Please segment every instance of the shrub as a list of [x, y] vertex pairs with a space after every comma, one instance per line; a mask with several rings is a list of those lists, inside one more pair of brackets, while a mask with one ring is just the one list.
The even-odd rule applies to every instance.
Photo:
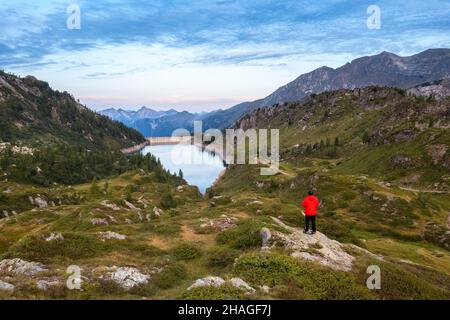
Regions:
[[31, 236], [20, 241], [11, 247], [7, 254], [9, 256], [20, 257], [26, 260], [40, 261], [45, 262], [51, 258], [58, 257], [69, 259], [82, 259], [96, 256], [109, 251], [113, 248], [111, 245], [90, 237], [78, 234], [64, 234], [64, 240], [49, 241], [45, 241], [44, 236]]
[[181, 297], [181, 299], [186, 300], [241, 300], [246, 298], [244, 290], [227, 285], [223, 285], [217, 288], [215, 287], [203, 287], [195, 288], [190, 291], [185, 292]]
[[279, 283], [287, 277], [299, 275], [302, 271], [300, 266], [295, 259], [288, 256], [280, 255], [247, 255], [238, 259], [234, 267], [234, 272], [238, 275], [251, 282], [252, 284], [273, 286]]
[[172, 251], [174, 255], [177, 259], [182, 260], [191, 260], [196, 258], [200, 256], [201, 254], [201, 250], [196, 247], [190, 244], [182, 244], [178, 246]]
[[233, 248], [238, 249], [244, 249], [257, 247], [261, 245], [261, 239], [259, 233], [262, 226], [260, 223], [254, 222], [245, 222], [237, 227], [223, 231], [217, 237], [217, 242], [220, 244], [224, 244], [228, 245]]
[[165, 193], [162, 197], [160, 201], [160, 206], [164, 209], [168, 209], [175, 208], [177, 207], [177, 203], [171, 193]]
[[230, 249], [222, 248], [220, 248], [210, 253], [210, 254], [207, 260], [207, 265], [212, 268], [217, 268], [222, 269], [232, 265], [235, 260], [238, 256], [239, 255], [239, 251]]
[[152, 279], [152, 283], [158, 287], [162, 289], [167, 289], [172, 287], [179, 283], [181, 279], [182, 280], [186, 278], [187, 274], [186, 269], [183, 264], [179, 263], [173, 263], [168, 266], [160, 273], [155, 274]]

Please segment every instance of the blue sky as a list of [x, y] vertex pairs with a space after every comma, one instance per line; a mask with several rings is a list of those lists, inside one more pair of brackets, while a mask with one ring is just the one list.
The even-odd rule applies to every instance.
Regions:
[[[321, 1], [284, 0], [163, 0], [71, 0], [0, 0], [0, 68], [22, 75], [31, 74], [50, 83], [53, 88], [70, 92], [90, 107], [96, 109], [111, 107], [137, 108], [144, 105], [158, 109], [174, 108], [179, 110], [198, 111], [229, 107], [239, 102], [261, 98], [300, 75], [323, 65], [337, 67], [360, 56], [378, 53], [385, 50], [402, 55], [414, 54], [429, 48], [450, 47], [450, 0], [404, 1], [325, 0]], [[75, 3], [81, 8], [81, 30], [68, 30], [66, 24], [68, 6]], [[368, 6], [374, 4], [381, 8], [381, 30], [367, 29]]]

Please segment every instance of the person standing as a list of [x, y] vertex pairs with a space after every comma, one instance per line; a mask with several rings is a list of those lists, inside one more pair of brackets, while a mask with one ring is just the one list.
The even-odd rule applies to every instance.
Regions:
[[303, 200], [301, 205], [304, 209], [305, 217], [305, 225], [304, 234], [308, 233], [309, 229], [309, 228], [310, 223], [312, 228], [311, 230], [311, 234], [315, 234], [316, 232], [316, 219], [319, 203], [319, 202], [318, 198], [314, 196], [314, 192], [313, 191], [309, 191], [307, 197]]

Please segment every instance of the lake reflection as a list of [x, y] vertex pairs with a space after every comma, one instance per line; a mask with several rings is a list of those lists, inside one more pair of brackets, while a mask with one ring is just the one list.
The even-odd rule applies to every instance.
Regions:
[[211, 154], [207, 152], [202, 152], [201, 149], [193, 145], [157, 145], [155, 146], [147, 146], [142, 151], [143, 154], [151, 153], [157, 158], [159, 158], [164, 168], [172, 173], [178, 174], [179, 170], [182, 170], [184, 179], [191, 185], [195, 185], [199, 188], [200, 192], [205, 193], [206, 189], [212, 185], [219, 175], [224, 169], [224, 164], [220, 157]]

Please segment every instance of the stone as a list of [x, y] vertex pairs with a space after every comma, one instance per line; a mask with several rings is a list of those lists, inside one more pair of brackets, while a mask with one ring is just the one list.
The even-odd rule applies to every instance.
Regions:
[[49, 237], [45, 238], [45, 241], [49, 242], [52, 241], [63, 241], [64, 239], [64, 238], [61, 233], [51, 233]]
[[47, 208], [48, 206], [48, 205], [47, 201], [39, 196], [35, 198], [32, 203], [36, 205], [40, 208]]
[[92, 225], [109, 225], [108, 221], [106, 219], [102, 218], [92, 218], [91, 221]]
[[34, 262], [30, 262], [17, 258], [13, 259], [5, 259], [0, 262], [0, 272], [8, 272], [13, 273], [17, 275], [23, 275], [32, 276], [36, 274], [47, 270], [44, 265], [40, 263]]
[[270, 240], [272, 236], [271, 231], [267, 228], [265, 227], [261, 229], [260, 233], [262, 240], [262, 250], [267, 250], [269, 247], [269, 240]]
[[125, 289], [130, 289], [136, 286], [149, 283], [150, 277], [151, 276], [141, 273], [138, 269], [130, 267], [120, 267], [115, 270], [111, 275], [111, 279]]
[[265, 293], [269, 293], [271, 288], [266, 285], [262, 285], [264, 286], [260, 286], [261, 291], [263, 291]]
[[9, 283], [5, 282], [1, 280], [0, 281], [0, 291], [14, 292], [13, 291], [15, 290], [15, 286]]
[[138, 210], [138, 208], [137, 208], [131, 203], [126, 200], [124, 200], [125, 205], [129, 208], [133, 210]]
[[159, 216], [158, 217], [163, 213], [162, 209], [157, 208], [159, 207], [154, 207], [153, 210], [153, 214], [154, 212], [155, 216]]
[[110, 204], [105, 200], [100, 203], [102, 206], [103, 204], [103, 206], [113, 210], [114, 211], [118, 211], [122, 209], [115, 204]]
[[237, 288], [242, 289], [248, 293], [252, 293], [257, 291], [246, 282], [240, 278], [235, 277], [230, 280], [231, 285]]
[[203, 229], [207, 229], [205, 228], [211, 229], [215, 231], [223, 231], [230, 228], [235, 227], [237, 226], [235, 218], [231, 218], [227, 216], [223, 216], [221, 217], [216, 219], [206, 220], [207, 221], [199, 226]]
[[54, 286], [59, 286], [61, 282], [59, 280], [55, 278], [50, 278], [52, 279], [44, 279], [37, 281], [36, 286], [39, 290], [44, 290], [44, 291]]
[[98, 234], [99, 236], [102, 241], [110, 240], [112, 239], [123, 240], [127, 239], [127, 236], [125, 235], [119, 234], [111, 231], [107, 231], [105, 232], [99, 232]]
[[225, 282], [225, 280], [219, 277], [215, 276], [209, 276], [207, 277], [199, 279], [198, 279], [186, 290], [190, 291], [195, 288], [202, 287], [206, 287], [210, 286], [214, 287], [218, 287], [222, 286]]
[[272, 217], [273, 221], [281, 227], [290, 232], [290, 234], [274, 231], [272, 235], [274, 239], [279, 240], [283, 243], [285, 248], [292, 252], [291, 256], [312, 261], [315, 261], [323, 265], [331, 268], [335, 270], [347, 271], [351, 271], [352, 269], [355, 258], [344, 250], [346, 246], [335, 240], [330, 239], [323, 234], [319, 232], [313, 235], [308, 234], [304, 234], [302, 229], [290, 227], [285, 224], [276, 218]]

